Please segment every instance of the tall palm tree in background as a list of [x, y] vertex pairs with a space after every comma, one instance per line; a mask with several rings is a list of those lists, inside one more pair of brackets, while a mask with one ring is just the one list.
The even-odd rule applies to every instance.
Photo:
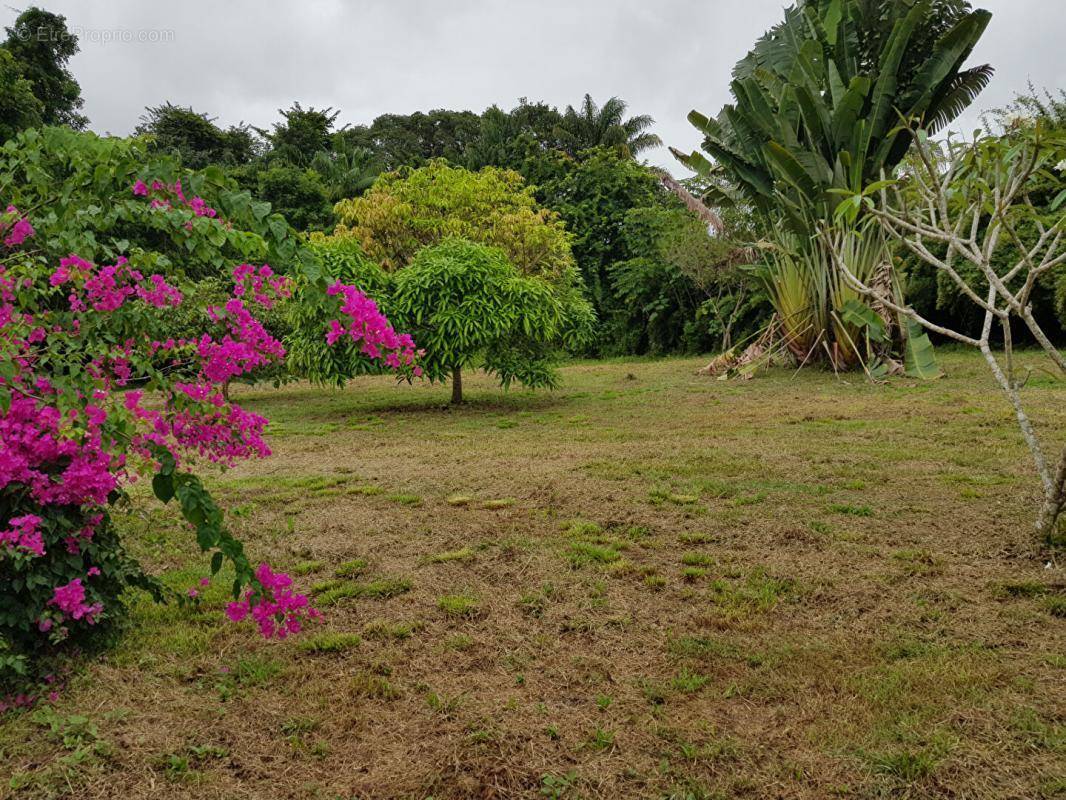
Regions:
[[310, 167], [318, 173], [324, 185], [327, 197], [330, 203], [358, 196], [368, 189], [385, 167], [380, 159], [369, 149], [348, 143], [338, 136], [334, 136], [334, 147], [329, 150], [318, 150], [311, 159]]
[[556, 129], [556, 135], [564, 150], [573, 157], [582, 151], [597, 146], [611, 146], [624, 147], [633, 158], [645, 150], [662, 145], [661, 137], [649, 131], [655, 121], [650, 115], [639, 115], [626, 118], [627, 103], [618, 97], [611, 97], [600, 107], [595, 103], [590, 94], [585, 94], [580, 110], [568, 105]]

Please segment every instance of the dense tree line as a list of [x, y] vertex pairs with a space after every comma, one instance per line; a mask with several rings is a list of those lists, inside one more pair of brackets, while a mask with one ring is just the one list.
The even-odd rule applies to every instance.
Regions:
[[[566, 109], [523, 98], [510, 108], [493, 105], [481, 112], [445, 109], [381, 115], [366, 124], [343, 124], [341, 111], [293, 103], [267, 128], [243, 123], [224, 127], [206, 112], [165, 101], [145, 110], [135, 130], [152, 152], [177, 156], [191, 169], [218, 167], [226, 177], [278, 212], [298, 231], [330, 233], [338, 226], [344, 202], [364, 195], [382, 175], [417, 169], [438, 161], [474, 172], [488, 167], [516, 172], [532, 190], [537, 203], [557, 214], [568, 231], [575, 261], [597, 316], [597, 334], [585, 352], [600, 355], [707, 351], [730, 347], [758, 329], [771, 312], [763, 282], [745, 267], [745, 246], [768, 235], [756, 212], [758, 198], [725, 209], [721, 187], [696, 180], [687, 183], [694, 194], [712, 198], [725, 225], [709, 237], [704, 223], [662, 185], [658, 171], [639, 160], [648, 150], [661, 144], [647, 115], [631, 114], [624, 100], [614, 96], [599, 104], [588, 94]], [[59, 124], [78, 129], [86, 125], [79, 86], [66, 65], [78, 46], [63, 17], [33, 7], [18, 17], [0, 51], [0, 140], [24, 128]], [[905, 262], [906, 287], [917, 308], [964, 328], [968, 311], [954, 291], [920, 264]], [[994, 118], [1001, 127], [1010, 115], [1042, 116], [1049, 125], [1063, 127], [1062, 102], [1030, 93]], [[1036, 298], [1038, 313], [1046, 320], [1062, 315], [1065, 294], [1050, 283]], [[875, 36], [864, 42], [869, 62], [885, 43]], [[979, 87], [988, 77], [980, 69], [964, 77]], [[911, 75], [915, 66], [904, 62], [901, 73]]]

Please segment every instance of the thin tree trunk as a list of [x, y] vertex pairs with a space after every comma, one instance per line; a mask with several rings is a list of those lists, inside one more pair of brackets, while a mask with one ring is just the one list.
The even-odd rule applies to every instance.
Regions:
[[452, 369], [452, 393], [451, 404], [460, 404], [463, 402], [462, 391], [462, 384], [461, 367], [457, 366]]
[[682, 185], [668, 174], [660, 172], [659, 179], [664, 187], [679, 198], [687, 208], [712, 229], [717, 237], [723, 234], [724, 227], [722, 220], [716, 213], [695, 197]]
[[1063, 509], [1063, 505], [1066, 500], [1066, 448], [1064, 448], [1059, 460], [1050, 490], [1046, 491], [1044, 503], [1038, 520], [1037, 527], [1039, 535], [1050, 544], [1053, 539], [1058, 519]]

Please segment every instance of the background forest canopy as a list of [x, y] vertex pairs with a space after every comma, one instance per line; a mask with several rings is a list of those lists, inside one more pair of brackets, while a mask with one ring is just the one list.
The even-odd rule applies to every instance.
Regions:
[[[517, 172], [531, 189], [537, 204], [557, 215], [567, 230], [574, 260], [597, 317], [595, 334], [576, 352], [596, 356], [721, 351], [747, 340], [764, 327], [773, 310], [763, 280], [749, 266], [749, 245], [765, 237], [764, 222], [746, 203], [726, 208], [708, 198], [721, 196], [713, 182], [698, 176], [667, 187], [662, 171], [641, 161], [642, 154], [661, 144], [650, 116], [632, 113], [623, 99], [585, 96], [565, 109], [521, 97], [513, 107], [493, 105], [481, 112], [441, 109], [380, 115], [369, 123], [344, 123], [341, 110], [293, 103], [271, 124], [219, 126], [209, 112], [165, 101], [145, 109], [134, 132], [150, 153], [176, 156], [183, 168], [200, 171], [211, 169], [258, 201], [265, 201], [297, 231], [332, 233], [342, 221], [338, 204], [364, 195], [382, 175], [399, 172], [401, 176], [438, 161], [473, 172], [489, 167]], [[81, 112], [80, 88], [67, 63], [79, 48], [63, 17], [33, 7], [20, 15], [0, 50], [0, 141], [28, 128], [53, 125], [85, 130], [90, 123]], [[952, 286], [927, 266], [900, 258], [908, 300], [926, 316], [965, 330], [980, 323]], [[989, 113], [988, 130], [1006, 130], [1017, 116], [1041, 117], [1057, 129], [1066, 126], [1066, 94], [1055, 95], [1030, 87], [1011, 107]], [[1056, 340], [1062, 340], [1066, 294], [1050, 283], [1034, 296], [1034, 309]], [[684, 192], [706, 199], [713, 209], [715, 236], [708, 236], [707, 218], [692, 211]], [[41, 28], [65, 32], [42, 40], [24, 32]]]

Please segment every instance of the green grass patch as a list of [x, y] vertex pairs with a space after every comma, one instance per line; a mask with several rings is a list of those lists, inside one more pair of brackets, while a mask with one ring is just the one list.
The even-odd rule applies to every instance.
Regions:
[[368, 562], [364, 559], [359, 558], [347, 561], [340, 564], [336, 567], [334, 574], [339, 578], [350, 578], [355, 577], [363, 573], [369, 567]]
[[362, 639], [358, 634], [342, 632], [332, 632], [319, 634], [300, 640], [297, 646], [302, 652], [311, 653], [333, 653], [342, 652], [360, 646]]
[[451, 617], [471, 619], [480, 615], [479, 601], [474, 597], [458, 594], [460, 595], [448, 595], [440, 597], [437, 604], [440, 611]]

